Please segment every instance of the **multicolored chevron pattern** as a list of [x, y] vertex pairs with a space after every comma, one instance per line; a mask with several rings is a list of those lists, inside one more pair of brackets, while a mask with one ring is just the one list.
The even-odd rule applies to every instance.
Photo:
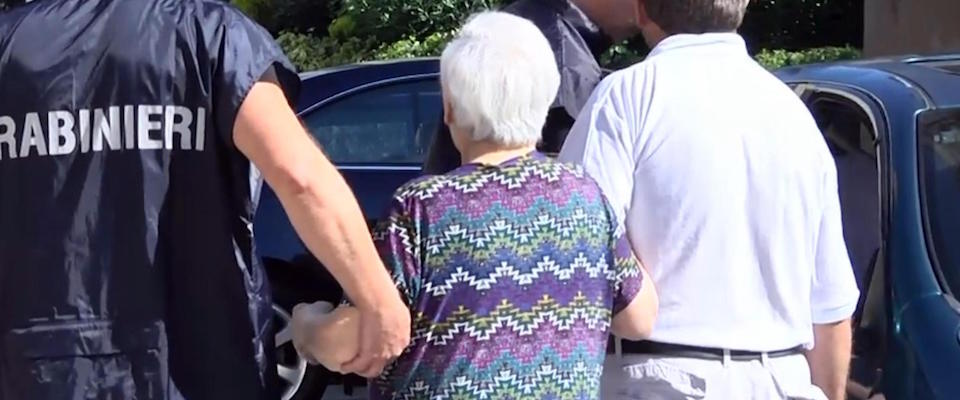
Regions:
[[536, 152], [496, 166], [466, 165], [446, 175], [420, 178], [405, 185], [396, 192], [389, 214], [375, 230], [375, 243], [409, 306], [414, 320], [413, 342], [406, 352], [370, 386], [373, 399], [597, 399], [611, 316], [631, 302], [641, 288], [641, 273], [627, 243], [597, 185], [576, 167], [556, 162]]

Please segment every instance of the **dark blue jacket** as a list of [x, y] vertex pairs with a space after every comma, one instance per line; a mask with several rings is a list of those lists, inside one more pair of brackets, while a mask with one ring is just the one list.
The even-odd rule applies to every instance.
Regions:
[[[559, 151], [575, 118], [587, 101], [593, 90], [607, 73], [599, 65], [597, 60], [613, 43], [569, 0], [518, 0], [501, 10], [530, 20], [538, 27], [547, 39], [555, 55], [561, 78], [559, 91], [542, 131], [542, 141], [538, 147], [540, 151], [551, 154]], [[454, 146], [447, 126], [441, 121], [424, 164], [424, 172], [428, 174], [441, 174], [451, 171], [460, 165], [460, 154]]]
[[271, 302], [265, 274], [255, 254], [251, 227], [261, 183], [258, 173], [232, 143], [233, 123], [240, 105], [252, 85], [272, 64], [288, 89], [300, 82], [268, 32], [220, 0], [39, 0], [0, 15], [0, 271], [0, 400], [156, 399], [236, 400], [278, 398], [272, 353]]

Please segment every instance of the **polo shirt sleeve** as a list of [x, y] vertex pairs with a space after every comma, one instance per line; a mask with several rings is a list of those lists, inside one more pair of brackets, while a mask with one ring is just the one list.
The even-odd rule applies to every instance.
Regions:
[[261, 80], [272, 67], [289, 103], [293, 106], [298, 96], [300, 81], [295, 69], [269, 32], [235, 8], [225, 5], [210, 6], [199, 17], [207, 40], [206, 55], [213, 66], [212, 77], [212, 98], [215, 123], [225, 142], [232, 144], [232, 132], [239, 109], [254, 84]]
[[827, 324], [841, 321], [851, 317], [855, 310], [859, 299], [859, 293], [843, 235], [839, 198], [836, 167], [831, 157], [823, 161], [826, 166], [822, 193], [824, 206], [821, 214], [817, 239], [814, 271], [812, 281], [811, 304], [812, 320], [813, 324]]
[[408, 308], [413, 309], [420, 293], [422, 272], [421, 243], [421, 214], [416, 202], [397, 197], [392, 202], [387, 214], [375, 228], [373, 237], [374, 243], [379, 254]]
[[618, 223], [623, 224], [632, 198], [635, 165], [630, 131], [625, 113], [615, 87], [620, 76], [614, 74], [603, 81], [590, 98], [571, 129], [559, 155], [559, 160], [582, 165], [584, 169], [599, 185], [614, 211]]

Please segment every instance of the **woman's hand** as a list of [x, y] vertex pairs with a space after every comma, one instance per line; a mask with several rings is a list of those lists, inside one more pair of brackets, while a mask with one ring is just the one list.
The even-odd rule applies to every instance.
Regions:
[[302, 303], [294, 307], [292, 320], [293, 338], [293, 343], [299, 354], [312, 364], [320, 364], [329, 370], [336, 372], [343, 372], [343, 365], [357, 357], [360, 347], [360, 313], [356, 308], [349, 306], [342, 306], [331, 312], [332, 304], [325, 302], [318, 302], [311, 304]]

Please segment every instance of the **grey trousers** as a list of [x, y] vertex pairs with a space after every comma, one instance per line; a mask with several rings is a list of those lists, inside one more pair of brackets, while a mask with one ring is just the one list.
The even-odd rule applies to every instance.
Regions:
[[723, 361], [643, 355], [608, 355], [602, 380], [601, 400], [685, 400], [692, 399], [719, 400], [827, 400], [822, 391], [812, 384], [809, 366], [804, 355], [799, 355], [754, 361], [733, 361], [728, 358]]

